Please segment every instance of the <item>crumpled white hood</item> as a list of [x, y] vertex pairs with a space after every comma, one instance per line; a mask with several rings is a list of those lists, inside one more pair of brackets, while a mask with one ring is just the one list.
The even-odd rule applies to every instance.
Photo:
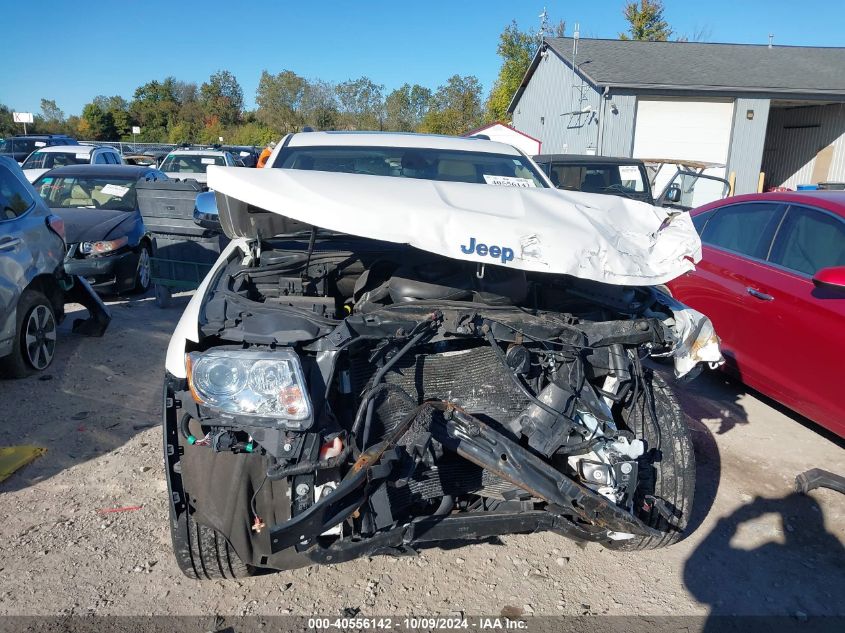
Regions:
[[[218, 193], [218, 205], [224, 229], [230, 237], [268, 237], [293, 227], [291, 220], [327, 229], [391, 242], [406, 243], [420, 249], [457, 259], [547, 273], [564, 274], [618, 285], [651, 285], [664, 283], [692, 269], [701, 256], [701, 244], [689, 216], [620, 197], [568, 192], [552, 189], [522, 188], [328, 172], [274, 169], [250, 169], [209, 166], [207, 185]], [[247, 212], [247, 204], [288, 218], [275, 220], [262, 213]]]

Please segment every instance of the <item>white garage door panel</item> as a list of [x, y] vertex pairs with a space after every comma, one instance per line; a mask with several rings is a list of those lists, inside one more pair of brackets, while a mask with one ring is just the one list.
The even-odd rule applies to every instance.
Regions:
[[726, 164], [733, 117], [733, 102], [638, 99], [637, 106], [633, 157], [651, 158], [685, 159]]

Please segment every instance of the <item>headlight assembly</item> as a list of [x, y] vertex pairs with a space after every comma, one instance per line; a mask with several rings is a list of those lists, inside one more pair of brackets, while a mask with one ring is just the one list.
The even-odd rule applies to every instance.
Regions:
[[80, 245], [80, 251], [85, 255], [101, 255], [111, 253], [128, 244], [128, 237], [124, 236], [113, 240], [108, 241], [82, 242]]
[[292, 428], [305, 428], [313, 413], [298, 356], [290, 350], [262, 351], [230, 350], [212, 350], [204, 353], [189, 353], [186, 358], [187, 372], [191, 394], [198, 403], [227, 414], [274, 419], [281, 425]]

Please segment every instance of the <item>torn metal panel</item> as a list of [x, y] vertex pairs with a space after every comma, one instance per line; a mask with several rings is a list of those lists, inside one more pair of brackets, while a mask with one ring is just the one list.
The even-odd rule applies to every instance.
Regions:
[[216, 191], [222, 224], [229, 237], [266, 238], [312, 226], [389, 242], [402, 243], [451, 258], [530, 271], [569, 275], [617, 285], [651, 285], [664, 283], [692, 269], [701, 256], [701, 243], [689, 217], [629, 199], [540, 188], [520, 188], [355, 174], [280, 169], [246, 170], [211, 166], [208, 171], [210, 187]]
[[700, 363], [706, 363], [712, 370], [725, 362], [720, 350], [720, 341], [709, 318], [703, 314], [662, 293], [658, 300], [671, 310], [674, 322], [669, 329], [677, 340], [672, 352], [676, 377], [680, 378], [688, 374]]

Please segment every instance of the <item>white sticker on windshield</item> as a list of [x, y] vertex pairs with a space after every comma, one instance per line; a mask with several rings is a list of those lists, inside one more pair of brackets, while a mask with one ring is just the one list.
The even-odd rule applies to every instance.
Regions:
[[101, 193], [122, 198], [128, 192], [130, 188], [123, 186], [111, 184], [107, 184], [101, 189]]
[[632, 165], [620, 165], [619, 170], [620, 178], [623, 180], [640, 180], [640, 174], [639, 167]]
[[532, 188], [536, 186], [534, 181], [530, 179], [524, 178], [504, 176], [491, 175], [483, 174], [486, 184], [493, 185], [511, 187]]
[[85, 153], [77, 153], [75, 156], [76, 159], [86, 160], [89, 158], [89, 154]]
[[240, 156], [245, 157], [250, 156], [250, 152], [244, 151], [239, 152], [239, 154]]
[[44, 147], [46, 146], [46, 142], [44, 142], [36, 141], [34, 144], [35, 147]]
[[215, 164], [215, 159], [213, 158], [202, 158], [200, 163], [207, 165], [211, 165]]

